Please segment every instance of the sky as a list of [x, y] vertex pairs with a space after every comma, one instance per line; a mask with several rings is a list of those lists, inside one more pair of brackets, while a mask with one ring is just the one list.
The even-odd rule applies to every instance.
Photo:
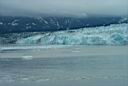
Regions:
[[116, 16], [124, 16], [128, 15], [128, 0], [0, 0], [0, 15], [5, 15], [24, 16], [37, 15], [41, 15], [45, 14], [52, 15], [71, 16], [88, 16], [89, 14], [98, 15], [106, 15], [111, 16], [109, 15]]

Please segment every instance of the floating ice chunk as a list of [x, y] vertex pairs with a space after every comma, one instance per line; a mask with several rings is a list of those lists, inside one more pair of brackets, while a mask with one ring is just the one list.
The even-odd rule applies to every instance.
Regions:
[[22, 59], [27, 60], [32, 60], [33, 58], [33, 56], [22, 56]]
[[81, 51], [71, 51], [74, 53], [79, 53]]

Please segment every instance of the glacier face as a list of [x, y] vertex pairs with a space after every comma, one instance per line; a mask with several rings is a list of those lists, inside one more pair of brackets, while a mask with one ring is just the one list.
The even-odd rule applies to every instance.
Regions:
[[109, 26], [103, 26], [92, 28], [82, 28], [78, 30], [62, 31], [54, 32], [50, 33], [38, 34], [37, 35], [25, 38], [22, 38], [16, 41], [16, 44], [34, 44], [51, 45], [128, 45], [128, 23], [125, 23], [121, 24], [113, 24]]

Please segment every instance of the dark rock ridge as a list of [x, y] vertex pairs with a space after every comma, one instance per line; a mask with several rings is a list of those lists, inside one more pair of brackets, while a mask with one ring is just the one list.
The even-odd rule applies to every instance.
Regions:
[[117, 17], [82, 17], [84, 18], [80, 17], [78, 18], [72, 17], [50, 17], [46, 16], [40, 17], [22, 17], [6, 16], [0, 16], [0, 34], [10, 33], [14, 33], [29, 32], [48, 32], [46, 31], [50, 32], [63, 30], [76, 29], [87, 27], [105, 26], [112, 24], [116, 24], [124, 22], [128, 22], [128, 19], [127, 18]]

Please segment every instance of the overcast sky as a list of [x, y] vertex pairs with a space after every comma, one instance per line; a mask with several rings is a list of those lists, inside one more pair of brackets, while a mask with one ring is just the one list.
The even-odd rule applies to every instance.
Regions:
[[128, 0], [0, 0], [0, 15], [21, 15], [19, 16], [24, 15], [24, 16], [26, 15], [41, 14], [60, 15], [67, 16], [65, 15], [72, 16], [88, 16], [88, 14], [105, 15], [121, 16], [126, 15], [128, 14]]

